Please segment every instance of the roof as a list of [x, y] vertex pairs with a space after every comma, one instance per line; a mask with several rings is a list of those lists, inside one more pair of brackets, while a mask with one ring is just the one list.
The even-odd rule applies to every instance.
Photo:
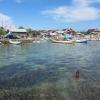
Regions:
[[53, 34], [51, 31], [50, 35], [52, 36], [56, 35], [55, 31]]
[[26, 29], [13, 29], [9, 30], [12, 32], [16, 32], [21, 33], [19, 32], [26, 33], [27, 32]]
[[60, 34], [64, 33], [64, 31], [55, 31]]

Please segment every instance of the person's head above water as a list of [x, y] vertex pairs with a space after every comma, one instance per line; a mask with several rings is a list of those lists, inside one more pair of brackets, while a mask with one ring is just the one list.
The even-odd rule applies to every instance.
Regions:
[[78, 69], [75, 74], [75, 79], [79, 79], [80, 77], [80, 71]]

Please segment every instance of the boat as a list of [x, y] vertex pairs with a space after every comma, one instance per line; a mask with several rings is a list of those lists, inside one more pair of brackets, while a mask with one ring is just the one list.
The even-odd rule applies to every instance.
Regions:
[[14, 40], [9, 40], [9, 43], [19, 45], [17, 44], [21, 44], [21, 41], [16, 40], [12, 41]]
[[71, 44], [75, 43], [75, 42], [71, 40], [61, 41], [56, 40], [52, 39], [49, 39], [54, 43], [60, 43]]
[[85, 39], [78, 39], [74, 41], [77, 43], [87, 43], [87, 40]]
[[33, 43], [40, 43], [40, 41], [33, 41]]
[[36, 41], [36, 43], [40, 43], [40, 41]]

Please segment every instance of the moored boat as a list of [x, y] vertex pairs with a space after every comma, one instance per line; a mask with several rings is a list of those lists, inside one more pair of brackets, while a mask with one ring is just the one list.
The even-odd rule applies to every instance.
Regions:
[[62, 43], [69, 44], [73, 44], [75, 42], [71, 40], [62, 41], [54, 40], [55, 39], [51, 39], [50, 38], [51, 42], [56, 43]]
[[87, 40], [85, 39], [78, 39], [74, 41], [77, 43], [87, 43]]
[[17, 44], [21, 44], [21, 41], [14, 40], [13, 42], [13, 40], [9, 40], [9, 43], [19, 45]]
[[40, 43], [40, 41], [33, 41], [33, 43]]

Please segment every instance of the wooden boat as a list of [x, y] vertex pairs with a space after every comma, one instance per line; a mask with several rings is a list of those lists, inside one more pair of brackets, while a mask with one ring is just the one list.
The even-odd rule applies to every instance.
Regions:
[[85, 39], [78, 39], [74, 41], [77, 43], [87, 43], [87, 40]]
[[71, 40], [63, 41], [58, 41], [53, 39], [49, 39], [54, 43], [62, 43], [69, 44], [73, 44], [75, 42]]
[[14, 40], [9, 40], [9, 43], [19, 45], [17, 44], [21, 44], [21, 42], [16, 40], [12, 41]]

